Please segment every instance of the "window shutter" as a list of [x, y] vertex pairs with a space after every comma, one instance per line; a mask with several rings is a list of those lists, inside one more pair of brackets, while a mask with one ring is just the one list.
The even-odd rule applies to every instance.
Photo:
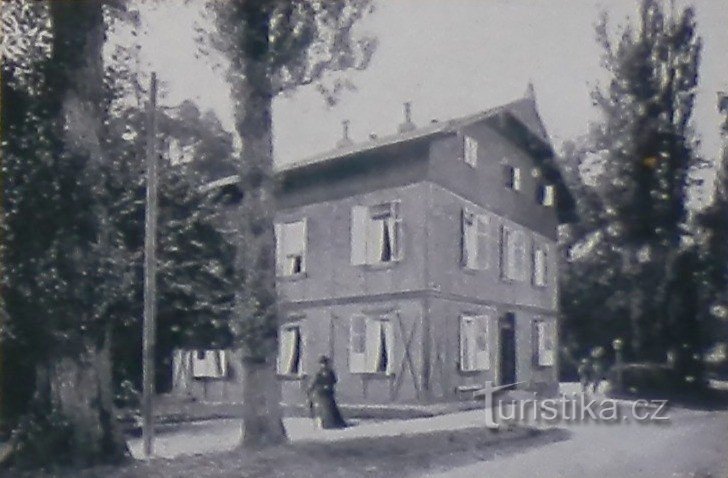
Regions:
[[403, 257], [403, 223], [401, 213], [401, 206], [400, 201], [395, 201], [391, 203], [391, 216], [390, 220], [392, 236], [391, 238], [392, 250], [392, 256], [394, 260], [401, 260]]
[[366, 323], [366, 353], [365, 372], [375, 372], [381, 350], [381, 321], [377, 320], [368, 319]]
[[554, 185], [544, 185], [542, 188], [541, 204], [545, 206], [554, 206]]
[[476, 167], [477, 165], [478, 144], [476, 140], [469, 136], [464, 136], [464, 161], [471, 166]]
[[476, 362], [478, 370], [488, 370], [490, 367], [490, 316], [486, 315], [477, 316], [477, 343]]
[[525, 234], [521, 231], [516, 231], [514, 235], [514, 259], [513, 263], [514, 269], [512, 278], [518, 280], [523, 280], [525, 276], [526, 262], [526, 255]]
[[554, 361], [554, 349], [553, 334], [550, 325], [552, 324], [545, 321], [540, 321], [536, 323], [538, 350], [538, 365], [543, 366], [552, 366]]
[[294, 344], [293, 343], [293, 338], [290, 329], [284, 327], [280, 329], [279, 338], [279, 349], [277, 367], [278, 374], [288, 374], [288, 366], [291, 362]]
[[501, 277], [505, 278], [509, 278], [508, 259], [508, 241], [509, 243], [508, 235], [508, 231], [506, 227], [502, 225], [500, 229], [500, 257]]
[[308, 237], [308, 222], [306, 217], [301, 222], [301, 229], [302, 227], [301, 238], [300, 250], [301, 256], [301, 272], [306, 272], [307, 268], [307, 259]]
[[467, 234], [467, 218], [466, 220], [467, 213], [464, 207], [461, 211], [460, 229], [461, 245], [461, 251], [460, 262], [462, 267], [466, 267], [468, 263], [467, 238], [466, 240]]
[[361, 373], [366, 372], [367, 333], [367, 318], [362, 315], [356, 315], [351, 318], [350, 329], [349, 358], [349, 370], [353, 373]]
[[490, 216], [484, 214], [477, 217], [477, 267], [482, 270], [487, 269], [490, 265], [490, 255], [489, 251], [490, 245]]
[[395, 350], [394, 331], [394, 324], [391, 320], [382, 321], [382, 326], [384, 329], [385, 334], [388, 360], [386, 371], [386, 375], [393, 375], [395, 370], [395, 365], [394, 354]]
[[368, 208], [364, 206], [355, 206], [352, 208], [351, 223], [351, 265], [361, 265], [366, 263], [367, 253], [367, 240]]
[[471, 330], [472, 318], [467, 316], [462, 316], [460, 319], [459, 344], [460, 354], [460, 370], [464, 371], [468, 371], [472, 369], [472, 363], [471, 359], [472, 355], [472, 342], [470, 338]]
[[534, 285], [539, 286], [546, 286], [546, 250], [540, 247], [535, 247], [533, 257], [533, 277]]
[[284, 238], [283, 235], [283, 225], [277, 222], [274, 226], [275, 239], [276, 253], [276, 274], [280, 276], [283, 275], [285, 259], [283, 251], [284, 250], [283, 245]]
[[517, 191], [521, 189], [521, 169], [517, 167], [513, 167], [512, 170], [512, 185], [513, 189]]

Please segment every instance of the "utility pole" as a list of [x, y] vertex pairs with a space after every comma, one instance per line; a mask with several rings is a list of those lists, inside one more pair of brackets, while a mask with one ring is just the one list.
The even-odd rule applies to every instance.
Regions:
[[143, 401], [142, 405], [143, 419], [143, 449], [145, 457], [150, 458], [153, 452], [154, 425], [153, 414], [153, 406], [155, 391], [155, 364], [156, 326], [156, 243], [157, 215], [157, 196], [158, 182], [156, 137], [157, 81], [156, 73], [152, 73], [150, 87], [150, 97], [147, 108], [146, 185], [144, 280], [143, 350]]

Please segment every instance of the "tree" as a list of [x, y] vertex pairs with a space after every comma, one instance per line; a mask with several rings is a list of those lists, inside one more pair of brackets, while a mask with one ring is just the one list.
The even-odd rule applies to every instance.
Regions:
[[[607, 18], [603, 17], [597, 28], [597, 37], [604, 50], [603, 64], [612, 77], [608, 87], [595, 90], [593, 97], [603, 116], [603, 124], [592, 132], [592, 151], [602, 154], [601, 171], [595, 188], [604, 207], [598, 222], [599, 239], [616, 257], [612, 298], [617, 310], [629, 317], [630, 327], [626, 334], [634, 358], [662, 360], [668, 347], [682, 346], [671, 328], [677, 319], [668, 319], [672, 293], [677, 279], [679, 255], [684, 252], [681, 247], [688, 233], [686, 200], [692, 181], [690, 173], [703, 164], [694, 152], [695, 140], [690, 123], [697, 84], [701, 42], [697, 35], [693, 9], [688, 7], [678, 13], [666, 14], [658, 0], [642, 0], [638, 27], [627, 26], [614, 46], [607, 31]], [[699, 345], [692, 343], [690, 353]]]
[[[720, 323], [721, 318], [724, 322], [728, 316], [728, 95], [723, 93], [719, 95], [719, 109], [725, 118], [721, 126], [724, 143], [722, 154], [717, 160], [714, 192], [712, 203], [699, 213], [697, 222], [702, 228], [700, 250], [702, 255], [704, 288], [703, 289], [703, 306], [706, 310], [706, 315], [712, 318], [711, 324]], [[712, 330], [712, 335], [717, 339], [728, 340], [725, 330]]]
[[[14, 38], [20, 52], [24, 46], [40, 53], [24, 71], [12, 68], [20, 62], [3, 63], [3, 126], [8, 125], [3, 143], [5, 207], [3, 216], [5, 281], [3, 287], [7, 317], [6, 332], [12, 335], [16, 364], [32, 357], [34, 384], [23, 391], [32, 391], [32, 406], [25, 420], [20, 421], [14, 437], [17, 458], [37, 466], [53, 460], [79, 465], [120, 460], [127, 456], [126, 446], [113, 417], [109, 326], [104, 319], [127, 272], [123, 252], [109, 226], [109, 215], [104, 205], [103, 185], [106, 172], [103, 151], [105, 117], [102, 50], [105, 28], [103, 3], [90, 1], [58, 3], [16, 2], [2, 24], [33, 31], [45, 41], [39, 49]], [[17, 74], [17, 70], [29, 73], [25, 79]], [[11, 14], [15, 14], [22, 20], [13, 22]]]
[[229, 76], [236, 105], [234, 126], [242, 141], [242, 150], [238, 172], [240, 189], [244, 192], [235, 221], [237, 241], [236, 272], [243, 286], [238, 292], [236, 300], [237, 337], [244, 352], [245, 386], [242, 446], [257, 446], [279, 443], [285, 440], [279, 403], [280, 387], [275, 378], [274, 361], [276, 350], [278, 319], [275, 279], [273, 215], [275, 211], [275, 184], [273, 170], [272, 131], [272, 100], [277, 94], [304, 84], [318, 83], [319, 89], [331, 98], [347, 83], [337, 79], [331, 88], [322, 86], [327, 72], [366, 67], [373, 53], [374, 41], [369, 38], [356, 39], [352, 30], [357, 21], [371, 8], [370, 0], [310, 0], [298, 2], [259, 0], [248, 1], [215, 2], [217, 34], [211, 37], [211, 43], [225, 54], [230, 61]]

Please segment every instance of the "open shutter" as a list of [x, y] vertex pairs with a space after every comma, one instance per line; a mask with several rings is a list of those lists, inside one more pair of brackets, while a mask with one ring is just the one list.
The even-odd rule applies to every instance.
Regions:
[[512, 278], [518, 280], [524, 280], [526, 267], [526, 247], [525, 234], [521, 231], [516, 231], [513, 236], [514, 240], [513, 249], [513, 274]]
[[477, 267], [482, 270], [487, 269], [490, 265], [490, 216], [483, 214], [477, 216]]
[[306, 271], [307, 263], [307, 257], [308, 235], [308, 231], [307, 218], [304, 218], [301, 222], [301, 229], [302, 227], [300, 243], [301, 263], [301, 271], [302, 273]]
[[376, 371], [377, 365], [381, 354], [382, 338], [381, 326], [382, 322], [378, 320], [374, 320], [368, 319], [366, 325], [366, 364], [365, 368], [366, 372], [372, 372]]
[[275, 237], [276, 255], [276, 274], [280, 276], [283, 275], [285, 266], [284, 247], [283, 243], [284, 239], [283, 234], [283, 224], [277, 223], [274, 226]]
[[395, 366], [394, 353], [394, 323], [390, 320], [380, 322], [385, 340], [386, 353], [388, 358], [387, 366], [385, 371], [388, 376], [394, 373]]
[[352, 208], [351, 223], [351, 265], [361, 265], [366, 263], [367, 253], [367, 238], [368, 208], [364, 206], [355, 206]]
[[277, 368], [278, 373], [283, 375], [289, 373], [291, 360], [293, 356], [295, 344], [294, 343], [294, 338], [291, 329], [285, 328], [281, 328], [279, 338], [279, 348]]
[[403, 230], [400, 201], [395, 201], [391, 203], [390, 224], [390, 229], [392, 233], [391, 239], [392, 255], [393, 260], [401, 260], [403, 257]]
[[551, 323], [544, 321], [537, 322], [538, 346], [538, 364], [541, 366], [552, 366], [554, 362], [554, 338]]
[[477, 369], [482, 370], [488, 370], [490, 367], [490, 329], [491, 317], [487, 315], [482, 315], [477, 317], [476, 362]]
[[356, 315], [351, 318], [350, 329], [349, 358], [349, 368], [351, 373], [361, 373], [366, 372], [367, 331], [367, 318], [362, 315]]

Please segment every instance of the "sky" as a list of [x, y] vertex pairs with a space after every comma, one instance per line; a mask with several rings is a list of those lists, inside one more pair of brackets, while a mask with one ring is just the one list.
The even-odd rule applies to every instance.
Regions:
[[[365, 141], [371, 132], [381, 136], [394, 133], [403, 116], [403, 101], [411, 102], [414, 123], [424, 125], [434, 119], [445, 120], [478, 112], [524, 96], [529, 80], [534, 85], [538, 108], [554, 145], [587, 133], [589, 121], [598, 120], [598, 112], [592, 105], [590, 94], [594, 86], [609, 79], [600, 65], [601, 51], [595, 40], [594, 25], [603, 9], [608, 13], [612, 30], [637, 17], [639, 0], [376, 0], [376, 10], [357, 27], [360, 32], [377, 36], [379, 46], [367, 71], [346, 74], [358, 89], [344, 93], [337, 105], [329, 108], [314, 88], [306, 87], [274, 100], [274, 158], [282, 164], [333, 148], [340, 137], [342, 119], [350, 120], [350, 135], [354, 141]], [[225, 125], [232, 129], [232, 113], [228, 86], [220, 69], [212, 69], [207, 58], [197, 58], [193, 30], [201, 1], [186, 6], [175, 0], [164, 0], [142, 11], [149, 28], [142, 40], [143, 54], [168, 87], [167, 103], [177, 103], [189, 98], [202, 107], [215, 109]], [[701, 151], [708, 158], [716, 157], [720, 143], [719, 131], [720, 117], [716, 109], [716, 92], [728, 90], [728, 0], [694, 0], [699, 32], [703, 39], [701, 77], [693, 123], [702, 140]], [[687, 2], [677, 0], [677, 8]]]

